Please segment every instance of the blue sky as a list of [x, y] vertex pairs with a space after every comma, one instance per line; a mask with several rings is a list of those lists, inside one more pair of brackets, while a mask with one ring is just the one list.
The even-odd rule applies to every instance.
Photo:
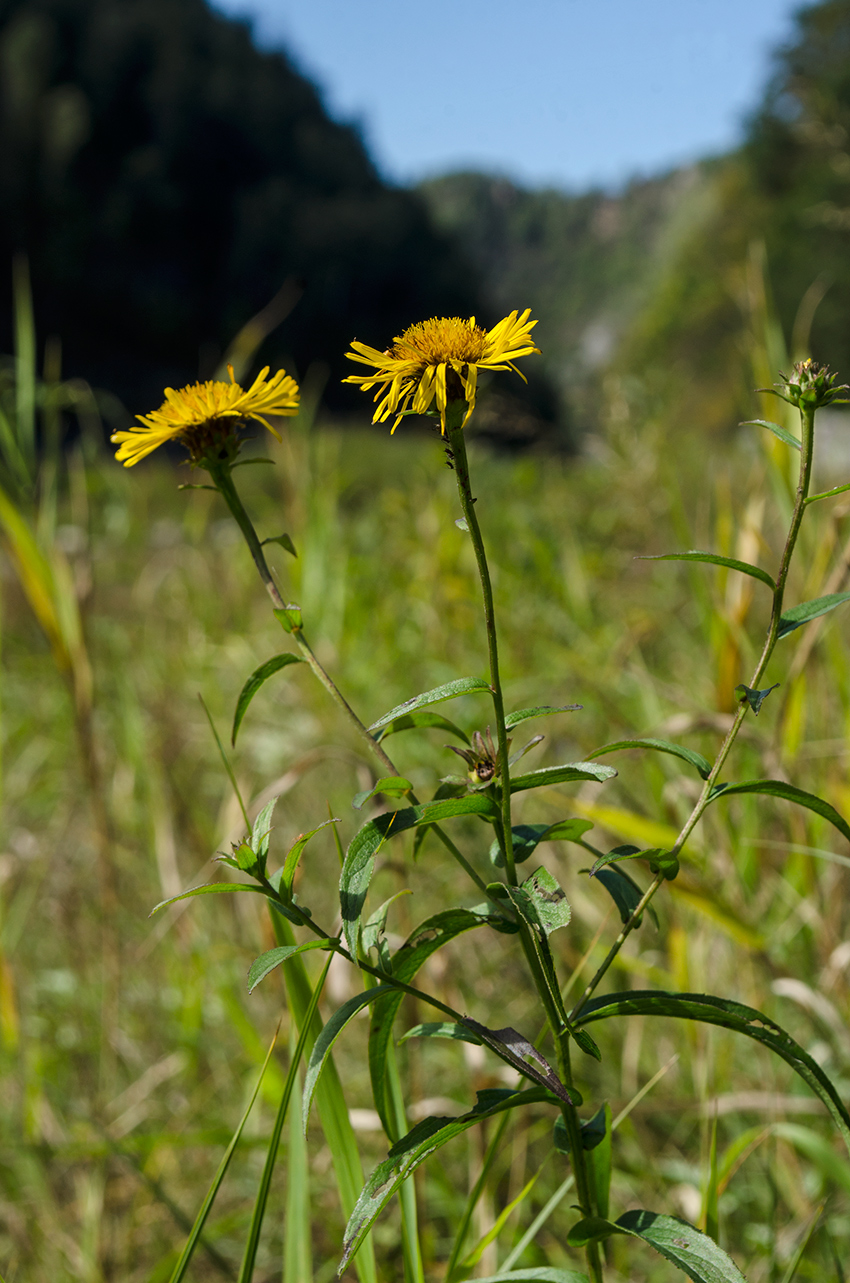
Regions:
[[402, 183], [464, 167], [499, 172], [528, 185], [550, 184], [574, 190], [598, 184], [610, 187], [734, 146], [741, 136], [742, 121], [758, 100], [768, 77], [770, 51], [789, 38], [800, 0], [419, 0], [214, 0], [219, 11], [252, 18], [257, 39], [265, 47], [285, 47], [297, 64], [319, 87], [333, 116], [358, 123], [379, 167], [388, 179]]

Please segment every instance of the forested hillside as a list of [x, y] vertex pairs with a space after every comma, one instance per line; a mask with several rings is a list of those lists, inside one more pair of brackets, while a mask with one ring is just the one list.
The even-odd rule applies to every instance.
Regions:
[[[40, 332], [62, 335], [68, 370], [121, 393], [135, 409], [160, 395], [163, 382], [210, 376], [234, 332], [283, 289], [277, 313], [291, 312], [262, 352], [268, 360], [286, 359], [302, 377], [311, 360], [324, 359], [333, 365], [327, 393], [334, 405], [346, 405], [341, 353], [354, 334], [379, 342], [422, 315], [479, 309], [478, 281], [449, 241], [434, 230], [420, 198], [381, 181], [356, 131], [329, 119], [317, 92], [281, 53], [259, 52], [246, 25], [216, 15], [202, 0], [1, 0], [0, 5], [0, 264], [22, 249], [30, 256]], [[0, 321], [9, 350], [9, 269], [0, 270]]]

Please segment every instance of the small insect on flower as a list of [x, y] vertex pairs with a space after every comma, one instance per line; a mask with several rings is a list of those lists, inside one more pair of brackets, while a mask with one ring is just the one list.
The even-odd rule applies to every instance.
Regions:
[[378, 404], [372, 419], [375, 424], [395, 415], [392, 432], [406, 413], [425, 414], [435, 401], [440, 416], [442, 435], [446, 436], [446, 406], [453, 401], [465, 401], [467, 408], [463, 421], [464, 426], [475, 406], [478, 370], [511, 370], [525, 378], [513, 363], [516, 359], [539, 351], [529, 336], [537, 321], [529, 321], [530, 308], [521, 313], [513, 312], [488, 331], [477, 324], [475, 318], [434, 318], [411, 325], [384, 353], [354, 339], [346, 356], [350, 360], [375, 367], [374, 374], [347, 376], [343, 381], [360, 385], [365, 392], [377, 387], [374, 398]]
[[178, 391], [171, 388], [165, 390], [165, 401], [159, 410], [137, 417], [140, 425], [112, 434], [111, 441], [119, 446], [115, 457], [128, 468], [166, 442], [177, 439], [188, 449], [192, 463], [201, 463], [207, 453], [224, 451], [232, 456], [238, 452], [240, 428], [249, 420], [258, 420], [280, 441], [279, 434], [265, 416], [292, 416], [298, 412], [299, 393], [298, 384], [281, 369], [268, 380], [269, 366], [263, 369], [249, 389], [245, 390], [235, 381], [232, 366], [228, 366], [230, 383], [212, 380], [187, 386]]

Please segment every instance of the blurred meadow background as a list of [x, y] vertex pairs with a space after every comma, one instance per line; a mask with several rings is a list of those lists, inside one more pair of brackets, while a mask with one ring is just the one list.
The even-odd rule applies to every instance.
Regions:
[[[642, 562], [635, 557], [698, 547], [771, 565], [793, 492], [784, 446], [740, 420], [778, 415], [759, 389], [808, 353], [850, 377], [850, 0], [753, 7], [737, 31], [728, 4], [648, 5], [652, 41], [676, 69], [665, 119], [685, 115], [681, 41], [721, 66], [732, 46], [748, 49], [749, 101], [718, 97], [716, 133], [666, 140], [659, 120], [645, 152], [570, 160], [571, 136], [593, 134], [593, 103], [540, 123], [551, 153], [452, 152], [402, 161], [379, 117], [359, 128], [303, 74], [311, 59], [276, 48], [275, 9], [214, 11], [199, 0], [0, 0], [0, 431], [2, 834], [0, 841], [0, 1273], [6, 1283], [167, 1279], [282, 1018], [279, 1046], [192, 1265], [191, 1279], [234, 1279], [286, 1064], [290, 1029], [278, 975], [247, 996], [246, 968], [274, 939], [250, 895], [188, 901], [151, 920], [152, 906], [220, 870], [209, 861], [241, 836], [240, 816], [198, 695], [226, 741], [239, 688], [282, 641], [237, 531], [214, 492], [176, 488], [196, 478], [164, 451], [130, 472], [115, 464], [107, 433], [160, 404], [163, 387], [213, 377], [230, 358], [243, 377], [281, 364], [303, 384], [303, 413], [255, 449], [276, 464], [240, 474], [246, 502], [263, 536], [289, 532], [299, 557], [274, 547], [274, 569], [302, 609], [317, 651], [366, 722], [418, 691], [485, 668], [472, 552], [457, 530], [454, 483], [433, 430], [406, 420], [395, 436], [369, 426], [367, 403], [339, 383], [352, 336], [381, 348], [407, 324], [431, 315], [476, 314], [489, 326], [513, 308], [531, 307], [543, 356], [525, 363], [530, 385], [500, 374], [484, 389], [471, 447], [500, 615], [508, 700], [584, 706], [550, 727], [535, 763], [576, 759], [625, 736], [669, 735], [713, 756], [767, 616], [759, 590], [712, 568]], [[796, 1278], [850, 1278], [850, 1165], [834, 1144], [819, 1105], [778, 1061], [720, 1031], [632, 1021], [624, 1036], [602, 1033], [602, 1082], [616, 1118], [615, 1199], [719, 1223], [719, 1239], [753, 1283], [782, 1283], [813, 1226]], [[776, 1016], [850, 1094], [848, 848], [816, 815], [744, 796], [707, 814], [682, 870], [616, 961], [614, 985], [722, 992]], [[280, 793], [272, 851], [335, 814], [345, 843], [360, 823], [350, 798], [375, 780], [374, 766], [307, 674], [287, 670], [251, 705], [231, 761], [252, 808]], [[846, 611], [794, 632], [773, 668], [780, 686], [738, 742], [735, 774], [793, 779], [849, 813], [850, 649]], [[564, 1241], [573, 1214], [551, 1154], [551, 1119], [523, 1113], [476, 1209], [475, 1235], [484, 1236], [539, 1168], [538, 1182], [481, 1253], [480, 1277], [503, 1265], [580, 1265]], [[306, 1157], [294, 1122], [274, 1185], [255, 1280], [332, 1280], [343, 1226], [321, 1129], [312, 1123]], [[593, 820], [595, 842], [670, 845], [694, 798], [668, 760], [624, 754], [616, 781], [540, 793], [543, 809]], [[521, 978], [508, 1005], [499, 941], [474, 939], [434, 956], [427, 978], [450, 1003], [525, 1027]], [[477, 1047], [412, 1043], [400, 1049], [420, 1115], [458, 1111], [502, 1074]], [[578, 847], [549, 843], [543, 856], [568, 892], [574, 920], [556, 939], [565, 966], [586, 980], [616, 919]], [[490, 1136], [473, 1130], [417, 1176], [427, 1270], [434, 1277]], [[850, 588], [850, 502], [843, 495], [808, 516], [793, 585], [795, 601]], [[413, 864], [408, 843], [386, 854], [375, 902], [408, 886], [390, 921], [398, 939], [445, 902], [455, 875], [432, 840]], [[368, 1093], [364, 1040], [353, 1030], [336, 1052], [366, 1172], [386, 1151]], [[822, 412], [815, 488], [849, 480], [850, 415]], [[398, 739], [395, 761], [424, 790], [455, 766], [440, 734]], [[319, 835], [303, 864], [304, 885], [332, 919], [338, 860], [331, 837]], [[663, 1283], [673, 1268], [648, 1254], [623, 1265], [613, 1245], [609, 1277]], [[395, 1210], [374, 1234], [381, 1278], [402, 1278]], [[498, 3], [491, 13], [508, 42], [490, 74], [521, 113], [522, 81], [509, 96], [511, 21]], [[458, 98], [453, 130], [474, 107], [438, 64], [433, 92]], [[387, 47], [372, 49], [394, 73], [413, 53], [405, 30]], [[572, 7], [533, 4], [538, 44]], [[331, 967], [327, 1011], [354, 992], [355, 977]], [[467, 696], [449, 714], [471, 733], [481, 708]], [[598, 40], [564, 58], [602, 67], [607, 52]]]

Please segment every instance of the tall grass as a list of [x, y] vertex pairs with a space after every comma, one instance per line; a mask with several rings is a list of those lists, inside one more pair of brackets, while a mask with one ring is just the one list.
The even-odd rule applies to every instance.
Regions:
[[[217, 494], [176, 494], [177, 469], [152, 461], [129, 476], [108, 460], [88, 459], [84, 506], [67, 486], [58, 496], [55, 536], [78, 576], [91, 578], [84, 633], [93, 675], [92, 731], [113, 838], [119, 991], [105, 1047], [97, 817], [76, 738], [74, 701], [7, 558], [4, 565], [2, 737], [5, 775], [0, 994], [0, 1270], [5, 1280], [165, 1280], [251, 1091], [281, 1013], [285, 1028], [192, 1265], [193, 1279], [235, 1278], [293, 1034], [274, 978], [249, 997], [239, 971], [274, 940], [253, 896], [219, 897], [148, 921], [146, 908], [199, 880], [209, 860], [241, 834], [239, 816], [197, 696], [200, 692], [224, 738], [243, 677], [280, 648], [279, 632], [245, 567], [246, 554]], [[581, 703], [584, 709], [546, 728], [554, 760], [574, 760], [612, 738], [674, 732], [709, 754], [731, 717], [715, 694], [733, 648], [750, 663], [741, 620], [767, 616], [759, 597], [743, 600], [718, 570], [634, 561], [635, 555], [711, 546], [738, 556], [728, 531], [759, 546], [778, 537], [757, 501], [767, 484], [787, 504], [787, 480], [776, 455], [748, 436], [712, 447], [631, 407], [628, 388], [611, 387], [607, 436], [580, 460], [475, 455], [477, 483], [485, 491], [506, 687], [513, 703]], [[274, 548], [321, 652], [364, 717], [459, 674], [481, 671], [472, 552], [455, 527], [454, 484], [433, 437], [401, 430], [392, 441], [370, 430], [311, 423], [293, 420], [272, 469], [246, 468], [243, 487], [263, 536], [289, 531], [301, 552], [297, 561]], [[718, 1230], [752, 1282], [782, 1280], [823, 1204], [796, 1278], [841, 1277], [832, 1261], [850, 1255], [850, 1166], [832, 1145], [823, 1119], [780, 1064], [722, 1032], [632, 1021], [624, 1036], [601, 1034], [603, 1087], [617, 1118], [612, 1199], [671, 1207]], [[818, 818], [765, 799], [743, 797], [708, 812], [686, 870], [659, 900], [660, 931], [647, 920], [615, 962], [617, 985], [726, 992], [780, 1020], [840, 1082], [850, 1082], [845, 886], [848, 857]], [[359, 824], [349, 800], [375, 778], [360, 742], [344, 735], [320, 688], [295, 667], [280, 673], [248, 711], [233, 763], [245, 799], [281, 792], [273, 843], [281, 849], [331, 808], [346, 840]], [[793, 765], [795, 781], [850, 811], [847, 740], [850, 687], [846, 617], [831, 615], [818, 629], [804, 680], [785, 681], [812, 633], [797, 632], [778, 659], [780, 686], [738, 748], [737, 775], [779, 777]], [[481, 1252], [476, 1273], [493, 1274], [545, 1207], [555, 1204], [513, 1265], [579, 1263], [566, 1245], [568, 1160], [547, 1166], [552, 1121], [529, 1112], [512, 1130], [473, 1207], [468, 1251], [543, 1167], [536, 1185]], [[586, 815], [614, 842], [643, 834], [647, 845], [669, 845], [693, 803], [687, 784], [661, 759], [626, 756], [603, 793], [591, 783], [569, 799], [555, 789], [537, 795], [535, 816]], [[283, 1241], [284, 1208], [295, 1225], [303, 1192], [274, 1175], [256, 1278], [296, 1277], [310, 1253], [315, 1280], [333, 1277], [342, 1229], [326, 1147], [310, 1145], [310, 1240]], [[419, 1177], [426, 1275], [444, 1257], [493, 1133], [470, 1132]], [[474, 1047], [404, 1044], [399, 1050], [421, 1114], [465, 1105], [472, 1089], [502, 1082]], [[476, 967], [454, 968], [452, 945], [430, 963], [429, 985], [460, 1010], [473, 1007], [463, 974], [476, 975], [475, 1009], [520, 1026], [527, 995], [513, 976], [507, 1001], [499, 942], [464, 938]], [[570, 888], [574, 922], [552, 940], [567, 967], [602, 959], [599, 929], [612, 912], [602, 888], [582, 878], [579, 849], [557, 844], [543, 858]], [[378, 873], [377, 899], [408, 886], [392, 921], [400, 934], [443, 904], [454, 874], [432, 839], [413, 865], [398, 843]], [[825, 592], [848, 534], [850, 506], [840, 498], [813, 511], [795, 586], [798, 600]], [[362, 1039], [350, 1036], [336, 1057], [368, 1170], [386, 1151], [370, 1102]], [[338, 862], [331, 835], [319, 835], [304, 860], [305, 897], [333, 920]], [[417, 787], [437, 783], [433, 753], [400, 736], [395, 760]], [[612, 1240], [610, 1277], [663, 1281], [671, 1268], [647, 1256], [626, 1261]], [[402, 1277], [396, 1212], [373, 1235], [382, 1277]], [[352, 992], [348, 975], [332, 965], [325, 991], [329, 1011]], [[474, 729], [478, 710], [460, 700], [451, 715]], [[411, 1004], [406, 1023], [428, 1018]]]

